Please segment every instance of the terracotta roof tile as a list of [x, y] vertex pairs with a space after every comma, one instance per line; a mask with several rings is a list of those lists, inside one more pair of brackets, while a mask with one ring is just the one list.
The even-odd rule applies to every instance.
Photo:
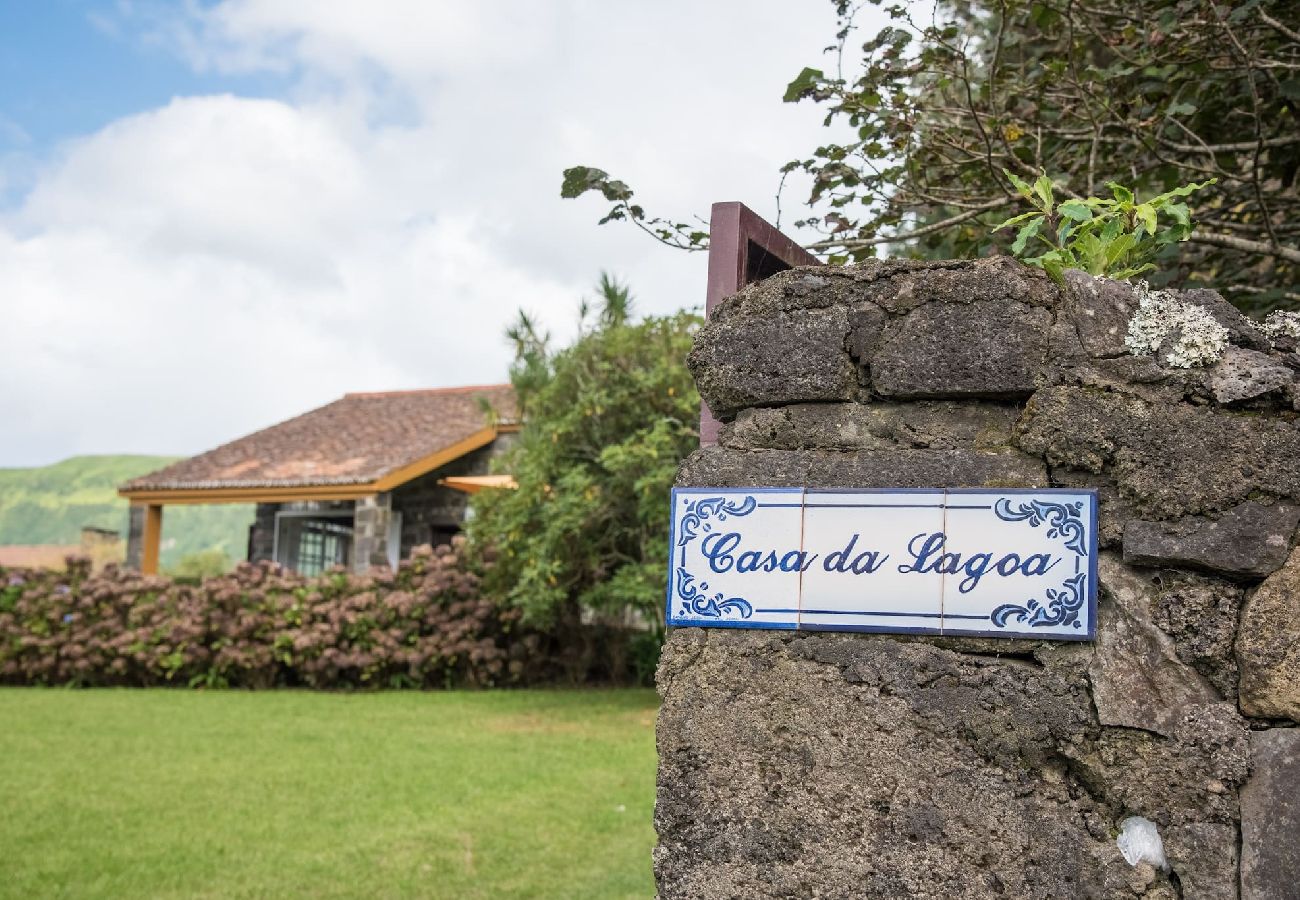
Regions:
[[475, 435], [490, 423], [481, 405], [486, 400], [504, 425], [515, 423], [517, 415], [513, 390], [508, 384], [370, 393], [351, 393], [330, 404], [125, 483], [121, 490], [178, 490], [359, 484], [370, 482]]

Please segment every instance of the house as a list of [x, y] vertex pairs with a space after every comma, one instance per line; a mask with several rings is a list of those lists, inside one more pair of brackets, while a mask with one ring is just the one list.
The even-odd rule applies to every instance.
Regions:
[[394, 565], [416, 545], [447, 543], [464, 523], [468, 491], [495, 481], [488, 475], [490, 459], [511, 445], [519, 428], [514, 394], [509, 384], [347, 395], [333, 403], [125, 483], [118, 492], [131, 501], [127, 564], [149, 574], [157, 571], [164, 507], [171, 504], [256, 503], [256, 515], [248, 538], [248, 560], [273, 560], [302, 574], [314, 574], [339, 564], [361, 573], [373, 565]]
[[96, 570], [111, 562], [122, 562], [122, 549], [120, 532], [86, 525], [81, 530], [80, 544], [60, 545], [49, 544], [39, 545], [0, 545], [0, 567], [13, 568], [31, 568], [64, 569], [68, 557], [88, 557]]

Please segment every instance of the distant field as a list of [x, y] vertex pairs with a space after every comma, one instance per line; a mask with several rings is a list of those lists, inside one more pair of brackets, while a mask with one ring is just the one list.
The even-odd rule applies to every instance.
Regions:
[[91, 691], [0, 689], [0, 897], [156, 898], [295, 897], [573, 898], [653, 897], [650, 859], [655, 769], [653, 725], [657, 699], [650, 690], [332, 694], [287, 692]]
[[[0, 544], [77, 544], [83, 526], [94, 526], [121, 531], [125, 537], [128, 504], [115, 493], [121, 483], [174, 462], [174, 457], [124, 455], [74, 457], [46, 467], [0, 469]], [[213, 547], [225, 550], [235, 561], [245, 558], [248, 526], [253, 519], [253, 508], [247, 505], [170, 507], [164, 514], [164, 538], [161, 563], [165, 567], [174, 566], [184, 555]]]

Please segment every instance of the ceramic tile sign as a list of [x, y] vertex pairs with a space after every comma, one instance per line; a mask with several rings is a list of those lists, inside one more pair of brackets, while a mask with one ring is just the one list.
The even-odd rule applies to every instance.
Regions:
[[1026, 637], [1066, 640], [1092, 640], [1096, 622], [1097, 500], [1095, 491], [981, 489], [860, 490], [782, 488], [674, 488], [667, 608], [668, 625]]

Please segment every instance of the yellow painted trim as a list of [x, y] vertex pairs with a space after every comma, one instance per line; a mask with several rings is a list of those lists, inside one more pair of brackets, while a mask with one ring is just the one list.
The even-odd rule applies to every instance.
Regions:
[[459, 442], [413, 462], [375, 481], [356, 484], [282, 487], [251, 487], [119, 490], [119, 494], [135, 503], [168, 504], [269, 503], [336, 500], [353, 500], [395, 488], [492, 442], [497, 436], [497, 428], [487, 427]]
[[237, 503], [283, 503], [307, 501], [354, 500], [375, 493], [374, 482], [358, 484], [292, 487], [266, 487], [120, 491], [120, 495], [138, 503], [157, 503], [169, 505]]
[[518, 485], [512, 475], [504, 475], [468, 476], [449, 476], [438, 480], [438, 484], [469, 494], [473, 494], [485, 489], [503, 489], [514, 490], [518, 489]]
[[388, 491], [444, 465], [492, 442], [497, 434], [497, 429], [489, 426], [463, 440], [394, 471], [376, 482], [375, 491]]
[[149, 575], [157, 574], [159, 566], [163, 513], [163, 505], [155, 504], [150, 504], [145, 507], [145, 518], [142, 539], [141, 566], [141, 573]]

